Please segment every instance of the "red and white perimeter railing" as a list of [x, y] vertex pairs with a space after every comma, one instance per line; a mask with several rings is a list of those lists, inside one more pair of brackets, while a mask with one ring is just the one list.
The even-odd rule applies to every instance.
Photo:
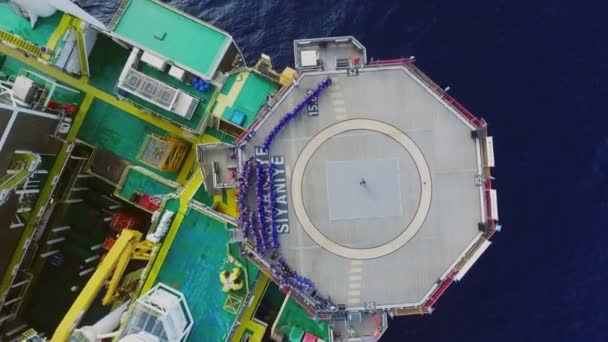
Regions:
[[[483, 140], [484, 148], [482, 154], [484, 169], [483, 179], [484, 203], [486, 214], [486, 229], [482, 238], [467, 251], [467, 256], [460, 260], [448, 274], [439, 280], [436, 287], [422, 306], [422, 311], [426, 313], [431, 313], [433, 306], [454, 281], [459, 281], [490, 244], [489, 240], [497, 229], [498, 213], [496, 199], [496, 192], [492, 187], [492, 178], [489, 170], [493, 166], [493, 151], [485, 151], [488, 149], [492, 149], [491, 142], [488, 146], [488, 139], [492, 140], [487, 136], [486, 121], [482, 118], [476, 116], [460, 103], [443, 88], [438, 85], [419, 69], [414, 64], [416, 58], [412, 56], [408, 58], [393, 59], [387, 60], [377, 60], [369, 62], [367, 67], [403, 66], [421, 81], [443, 101], [447, 105], [478, 130], [483, 131], [479, 138]], [[488, 152], [492, 155], [492, 161], [488, 162]]]
[[460, 269], [454, 268], [429, 297], [423, 306], [426, 312], [431, 313], [433, 309], [432, 308], [433, 306], [455, 280], [455, 277]]
[[373, 67], [392, 66], [404, 66], [415, 75], [449, 105], [464, 118], [477, 128], [485, 126], [486, 122], [481, 118], [479, 118], [473, 114], [468, 110], [453, 97], [446, 92], [443, 88], [438, 85], [419, 69], [414, 64], [416, 60], [414, 56], [396, 59], [380, 60], [374, 60], [369, 62], [367, 66]]
[[411, 57], [395, 59], [381, 60], [373, 60], [368, 63], [368, 66], [387, 66], [402, 65], [411, 64], [415, 62], [415, 58], [416, 57], [412, 56]]

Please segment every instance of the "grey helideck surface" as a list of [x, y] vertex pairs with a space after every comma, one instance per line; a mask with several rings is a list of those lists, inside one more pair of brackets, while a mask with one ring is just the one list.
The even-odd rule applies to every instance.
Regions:
[[346, 161], [328, 161], [326, 169], [327, 175], [327, 202], [330, 221], [339, 220], [347, 220], [369, 218], [381, 218], [393, 216], [402, 216], [401, 193], [399, 181], [399, 160], [348, 160]]
[[[401, 67], [381, 69], [362, 69], [358, 77], [347, 77], [346, 73], [332, 74], [333, 84], [319, 99], [319, 117], [307, 117], [305, 111], [280, 133], [271, 147], [270, 156], [284, 156], [288, 180], [290, 233], [280, 235], [281, 253], [287, 262], [302, 275], [312, 279], [321, 295], [329, 296], [333, 302], [355, 308], [369, 301], [382, 306], [418, 303], [478, 234], [477, 224], [482, 220], [480, 189], [473, 180], [479, 172], [475, 140], [470, 137], [470, 128]], [[314, 243], [303, 229], [293, 211], [291, 176], [296, 161], [309, 141], [325, 128], [342, 121], [362, 118], [376, 120], [394, 126], [406, 134], [422, 152], [431, 172], [432, 185], [430, 210], [420, 230], [403, 246], [394, 252], [374, 259], [352, 260], [338, 256]], [[307, 214], [318, 231], [335, 243], [353, 248], [367, 248], [381, 246], [402, 233], [412, 219], [418, 207], [421, 194], [420, 176], [410, 154], [389, 136], [360, 127], [325, 141], [308, 161], [301, 186], [301, 193]], [[251, 156], [254, 146], [259, 146], [272, 127], [305, 96], [306, 89], [312, 88], [327, 75], [305, 74], [298, 88], [294, 88], [273, 112], [244, 151]], [[358, 173], [365, 174], [369, 189], [384, 193], [375, 203], [383, 208], [361, 208], [364, 199], [350, 198], [359, 187]], [[396, 207], [401, 207], [401, 213], [397, 215]]]
[[[407, 151], [392, 139], [380, 133], [362, 130], [356, 130], [333, 137], [319, 148], [308, 163], [305, 172], [305, 181], [307, 186], [302, 187], [302, 193], [307, 213], [317, 228], [330, 239], [342, 245], [355, 248], [366, 248], [381, 245], [395, 238], [411, 220], [419, 204], [420, 185], [416, 168]], [[352, 165], [350, 172], [335, 176], [336, 181], [329, 184], [326, 170], [330, 164]], [[342, 216], [360, 217], [354, 219], [331, 220], [332, 207], [342, 208]], [[326, 198], [339, 197], [351, 197], [341, 203], [327, 200], [320, 202], [324, 195]], [[367, 208], [349, 208], [348, 205], [364, 205], [367, 201], [369, 205]], [[365, 178], [367, 183], [365, 187], [359, 185], [361, 176]], [[387, 162], [393, 165], [392, 170], [381, 165]], [[352, 161], [345, 161], [347, 155]], [[359, 193], [359, 196], [352, 196], [352, 193]], [[341, 182], [347, 180], [348, 186]]]

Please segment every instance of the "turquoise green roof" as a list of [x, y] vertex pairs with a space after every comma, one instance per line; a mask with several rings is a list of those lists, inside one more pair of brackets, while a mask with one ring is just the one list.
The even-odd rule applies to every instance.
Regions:
[[114, 27], [115, 34], [143, 49], [154, 53], [187, 69], [201, 73], [211, 77], [226, 49], [231, 40], [230, 36], [185, 14], [152, 0], [129, 0], [122, 15]]
[[[279, 88], [279, 84], [272, 81], [254, 72], [249, 72], [249, 75], [237, 96], [232, 106], [226, 107], [221, 115], [224, 120], [229, 121], [236, 110], [245, 114], [246, 118], [242, 125], [246, 130], [254, 120], [258, 112], [266, 101], [266, 97], [271, 93], [275, 92]], [[228, 94], [234, 85], [237, 75], [233, 74], [229, 78], [222, 89], [222, 94]]]
[[31, 27], [30, 20], [20, 16], [12, 9], [10, 4], [6, 3], [0, 3], [0, 29], [9, 33], [17, 35], [27, 40], [40, 46], [45, 46], [59, 23], [64, 13], [58, 12], [47, 18], [39, 18], [33, 30]]

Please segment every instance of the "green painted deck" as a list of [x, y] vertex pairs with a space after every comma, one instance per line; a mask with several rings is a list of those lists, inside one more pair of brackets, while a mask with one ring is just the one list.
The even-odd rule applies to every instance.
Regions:
[[120, 186], [119, 195], [125, 199], [129, 200], [134, 192], [140, 192], [151, 195], [158, 196], [174, 193], [175, 192], [175, 188], [157, 180], [152, 178], [136, 169], [129, 168], [123, 182]]
[[294, 328], [299, 328], [316, 336], [321, 338], [326, 341], [330, 341], [330, 333], [328, 321], [314, 321], [309, 315], [296, 301], [291, 298], [289, 298], [281, 315], [278, 319], [277, 326], [276, 324], [277, 329], [287, 333]]
[[58, 11], [58, 12], [47, 18], [39, 18], [33, 30], [31, 27], [30, 20], [23, 18], [15, 13], [9, 3], [0, 3], [0, 29], [1, 29], [9, 33], [17, 35], [27, 40], [40, 46], [45, 46], [59, 23], [64, 13]]
[[0, 72], [8, 76], [16, 76], [20, 74], [24, 70], [32, 70], [31, 68], [16, 59], [3, 55], [5, 60], [1, 63], [0, 68]]
[[[189, 341], [220, 341], [224, 339], [237, 315], [223, 309], [227, 296], [222, 290], [222, 285], [219, 279], [219, 275], [227, 266], [231, 269], [232, 265], [227, 264], [227, 244], [230, 237], [223, 223], [198, 212], [190, 208], [184, 219], [174, 240], [156, 281], [161, 282], [174, 287], [184, 294], [195, 321], [189, 337]], [[242, 289], [237, 295], [245, 298], [245, 294]]]
[[196, 192], [194, 195], [193, 199], [201, 203], [205, 204], [209, 206], [212, 206], [214, 201], [213, 194], [211, 194], [205, 190], [204, 186], [201, 186]]
[[51, 95], [51, 100], [58, 103], [67, 103], [72, 104], [78, 107], [82, 104], [85, 96], [83, 92], [73, 90], [70, 88], [56, 87], [54, 92], [52, 96]]
[[[222, 114], [222, 118], [226, 121], [229, 121], [235, 111], [238, 111], [246, 114], [246, 119], [241, 127], [247, 129], [255, 118], [258, 112], [262, 107], [265, 104], [267, 95], [274, 92], [279, 88], [278, 84], [268, 79], [253, 72], [250, 72], [245, 83], [236, 98], [232, 106], [225, 108]], [[225, 87], [231, 87], [226, 90], [222, 89], [222, 93], [226, 94], [229, 93], [231, 88], [234, 84], [234, 79], [231, 83], [227, 81]]]
[[101, 148], [110, 151], [134, 164], [141, 166], [171, 180], [176, 180], [179, 172], [161, 172], [137, 160], [138, 154], [148, 135], [154, 133], [164, 136], [169, 134], [163, 130], [131, 115], [99, 99], [95, 98], [78, 134], [77, 138], [97, 148]]
[[141, 47], [193, 71], [197, 71], [211, 77], [215, 67], [218, 63], [230, 41], [230, 36], [187, 15], [151, 0], [130, 0], [121, 17], [114, 28], [116, 34]]
[[104, 35], [99, 35], [89, 58], [90, 71], [91, 75], [89, 82], [94, 86], [108, 93], [113, 94], [121, 72], [129, 56], [130, 51], [125, 49]]

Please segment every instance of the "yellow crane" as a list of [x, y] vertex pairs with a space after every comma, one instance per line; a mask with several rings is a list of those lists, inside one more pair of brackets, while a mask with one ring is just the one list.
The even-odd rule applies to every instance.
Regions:
[[94, 300], [108, 278], [111, 274], [111, 278], [107, 286], [107, 292], [101, 301], [105, 306], [117, 299], [116, 291], [125, 270], [130, 260], [149, 260], [150, 256], [150, 252], [153, 246], [152, 242], [146, 241], [140, 242], [143, 233], [134, 230], [126, 229], [121, 232], [119, 237], [110, 250], [101, 262], [64, 317], [57, 328], [50, 341], [53, 342], [63, 342], [67, 341]]

